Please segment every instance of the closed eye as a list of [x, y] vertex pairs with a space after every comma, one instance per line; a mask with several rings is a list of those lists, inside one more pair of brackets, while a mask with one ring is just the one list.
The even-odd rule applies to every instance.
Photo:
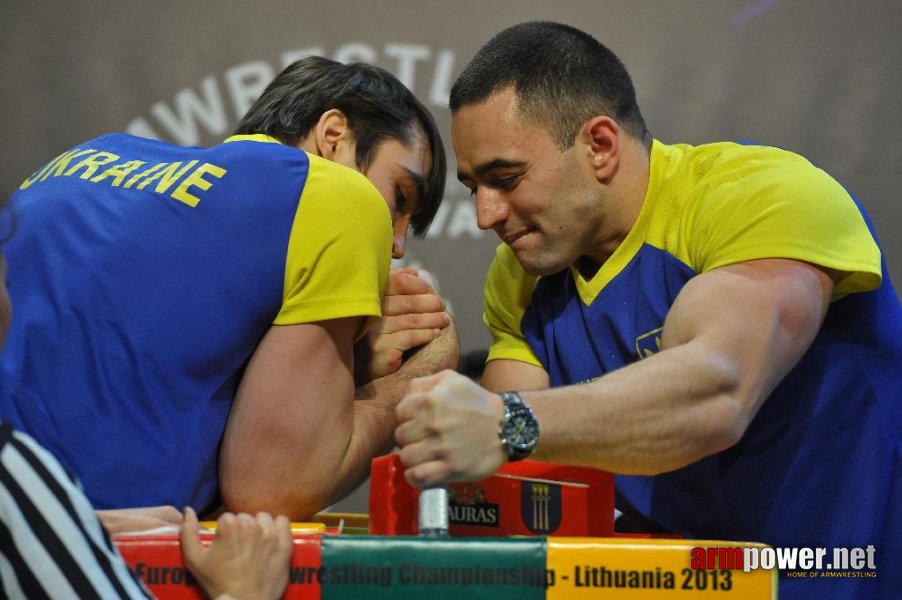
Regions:
[[511, 176], [497, 179], [494, 183], [494, 186], [500, 189], [508, 190], [515, 186], [521, 176], [519, 174], [517, 175]]
[[395, 186], [395, 208], [397, 212], [403, 213], [407, 207], [408, 202], [407, 198], [399, 186]]

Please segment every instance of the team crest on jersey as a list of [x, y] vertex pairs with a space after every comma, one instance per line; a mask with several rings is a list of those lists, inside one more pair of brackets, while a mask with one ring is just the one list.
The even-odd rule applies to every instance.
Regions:
[[552, 534], [560, 525], [562, 516], [561, 485], [546, 483], [523, 481], [521, 485], [521, 515], [524, 525], [532, 532], [536, 534]]
[[477, 485], [463, 483], [461, 484], [451, 484], [449, 491], [449, 521], [454, 524], [486, 526], [491, 527], [498, 527], [500, 514], [498, 504], [486, 502], [484, 490]]
[[661, 351], [661, 338], [660, 334], [663, 328], [659, 327], [636, 338], [635, 343], [637, 355], [641, 359], [646, 358]]

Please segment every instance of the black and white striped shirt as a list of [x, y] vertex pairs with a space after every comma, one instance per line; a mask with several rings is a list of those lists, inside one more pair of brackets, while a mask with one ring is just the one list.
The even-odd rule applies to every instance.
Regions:
[[53, 456], [30, 437], [13, 429], [8, 423], [0, 423], [0, 592], [4, 597], [33, 599], [44, 598], [148, 598], [152, 597], [132, 574], [115, 548], [79, 485]]

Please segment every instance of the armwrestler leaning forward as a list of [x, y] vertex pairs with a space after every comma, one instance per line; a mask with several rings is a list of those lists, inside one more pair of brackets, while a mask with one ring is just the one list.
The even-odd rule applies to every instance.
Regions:
[[[363, 64], [345, 65], [314, 56], [292, 64], [273, 80], [227, 141], [209, 148], [188, 148], [122, 134], [110, 134], [78, 144], [29, 176], [10, 200], [19, 228], [7, 245], [10, 292], [17, 311], [0, 363], [0, 418], [34, 437], [80, 479], [91, 502], [100, 510], [152, 506], [190, 506], [204, 515], [222, 505], [230, 511], [266, 511], [299, 521], [339, 499], [365, 479], [372, 457], [393, 447], [394, 409], [410, 378], [457, 366], [457, 337], [440, 297], [415, 271], [389, 269], [391, 257], [403, 256], [408, 229], [422, 236], [437, 211], [444, 188], [445, 155], [433, 118], [407, 88], [385, 70]], [[106, 514], [111, 519], [172, 520], [174, 508], [147, 512]], [[369, 360], [368, 368], [354, 368], [354, 353]]]
[[[57, 459], [31, 437], [0, 419], [0, 595], [4, 598], [152, 598], [151, 594], [114, 548], [106, 530], [74, 477], [64, 469]], [[117, 526], [149, 526], [179, 521], [183, 561], [207, 596], [219, 600], [266, 600], [281, 597], [288, 579], [288, 567], [293, 547], [288, 519], [261, 512], [256, 515], [225, 513], [219, 517], [215, 536], [208, 547], [199, 540], [197, 514], [188, 506], [183, 519], [172, 507], [163, 507], [134, 516], [125, 511], [114, 518]], [[0, 251], [0, 349], [6, 337], [12, 313], [6, 282], [7, 266], [4, 256]], [[7, 231], [0, 241], [0, 247], [9, 240]], [[9, 217], [5, 209], [0, 216]]]
[[669, 145], [651, 137], [641, 116], [629, 74], [616, 56], [586, 33], [554, 23], [527, 23], [508, 28], [486, 44], [460, 75], [451, 91], [452, 135], [460, 180], [474, 193], [479, 226], [496, 231], [502, 241], [486, 280], [484, 318], [494, 338], [481, 386], [452, 371], [414, 381], [398, 408], [397, 435], [408, 481], [417, 485], [484, 478], [508, 460], [524, 456], [615, 471], [619, 509], [661, 529], [693, 538], [759, 541], [778, 547], [876, 548], [877, 578], [780, 578], [780, 598], [894, 598], [902, 586], [902, 310], [886, 271], [874, 231], [861, 206], [840, 184], [801, 156], [771, 147], [730, 143]]

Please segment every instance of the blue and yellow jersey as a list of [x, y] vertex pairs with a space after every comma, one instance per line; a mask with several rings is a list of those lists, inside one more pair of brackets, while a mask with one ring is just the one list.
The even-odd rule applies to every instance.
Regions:
[[[484, 320], [494, 339], [488, 359], [509, 358], [545, 367], [558, 386], [587, 380], [657, 351], [664, 319], [677, 293], [691, 276], [728, 264], [759, 258], [791, 258], [850, 273], [836, 287], [837, 296], [876, 288], [881, 283], [880, 253], [856, 204], [839, 184], [798, 155], [774, 148], [743, 146], [725, 143], [693, 147], [684, 145], [668, 146], [654, 142], [648, 193], [635, 225], [622, 244], [588, 282], [575, 267], [541, 281], [524, 273], [509, 246], [500, 245], [490, 269], [486, 286]], [[564, 317], [555, 320], [554, 338], [541, 333], [543, 314], [552, 315], [564, 308], [579, 315], [574, 332], [564, 328], [571, 320]], [[575, 345], [609, 348], [597, 359], [566, 352]], [[553, 339], [569, 340], [582, 329], [583, 318], [593, 333], [592, 340], [579, 333], [579, 343], [556, 346]]]
[[0, 362], [0, 415], [47, 446], [81, 479], [92, 502], [100, 508], [168, 504], [203, 508], [216, 498], [217, 449], [242, 369], [269, 327], [358, 316], [367, 322], [377, 320], [391, 257], [391, 221], [385, 200], [361, 173], [262, 136], [236, 136], [212, 148], [185, 148], [117, 133], [92, 140], [61, 155], [26, 179], [11, 200], [19, 228], [4, 250], [9, 264], [8, 284], [16, 314]]
[[761, 541], [779, 546], [895, 544], [896, 557], [902, 558], [898, 543], [889, 541], [888, 531], [902, 532], [902, 444], [902, 308], [885, 272], [879, 248], [863, 209], [836, 181], [798, 155], [775, 148], [724, 143], [699, 146], [665, 145], [655, 141], [651, 152], [649, 189], [635, 226], [613, 256], [587, 281], [575, 267], [541, 279], [525, 274], [508, 246], [499, 246], [486, 282], [484, 320], [494, 338], [488, 359], [512, 359], [544, 367], [554, 387], [586, 382], [658, 352], [665, 317], [684, 284], [699, 273], [741, 261], [779, 257], [803, 261], [847, 273], [838, 283], [826, 320], [812, 347], [767, 400], [737, 446], [679, 470], [654, 477], [617, 477], [618, 491], [632, 508], [671, 530], [688, 536]]

